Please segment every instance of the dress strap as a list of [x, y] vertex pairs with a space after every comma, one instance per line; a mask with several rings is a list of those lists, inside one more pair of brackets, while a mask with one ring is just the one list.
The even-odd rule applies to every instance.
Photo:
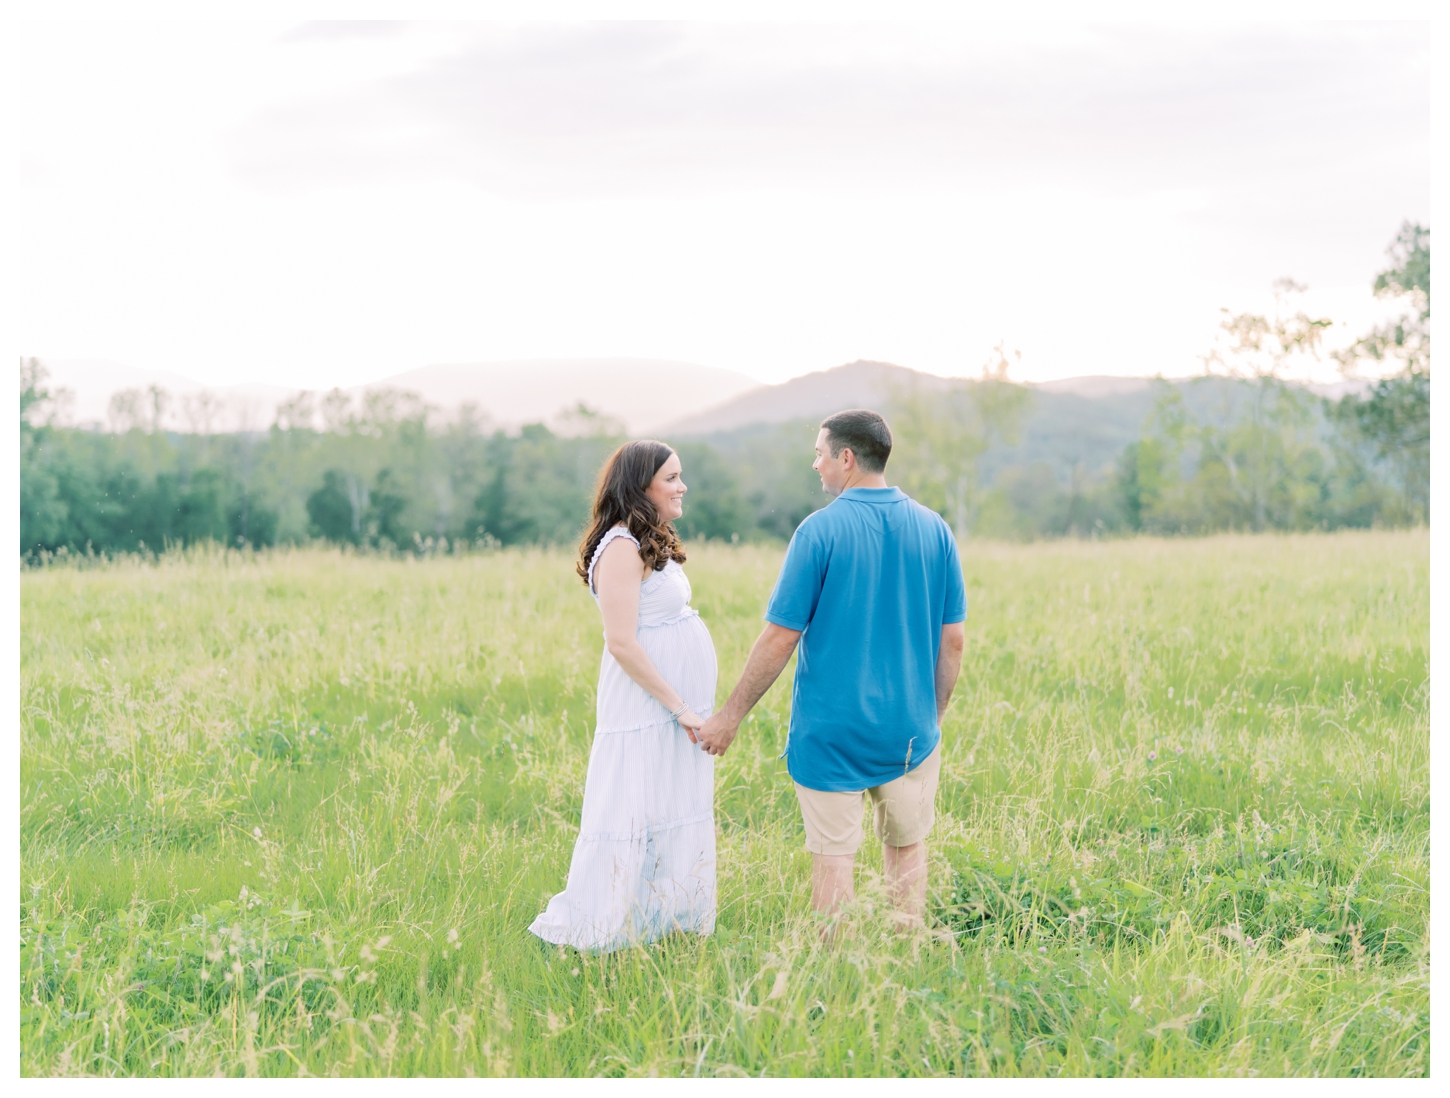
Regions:
[[621, 537], [626, 538], [638, 548], [640, 543], [629, 531], [626, 527], [621, 525], [610, 528], [600, 540], [593, 553], [588, 568], [588, 578], [590, 591], [597, 594], [593, 579], [595, 566], [605, 548], [611, 541]]

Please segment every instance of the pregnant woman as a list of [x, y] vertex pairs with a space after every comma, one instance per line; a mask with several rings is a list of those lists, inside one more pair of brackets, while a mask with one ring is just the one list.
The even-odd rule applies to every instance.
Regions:
[[644, 439], [624, 444], [612, 455], [600, 475], [589, 528], [576, 569], [595, 597], [603, 617], [605, 643], [597, 694], [597, 722], [586, 776], [581, 825], [564, 891], [554, 896], [528, 929], [547, 942], [603, 952], [654, 939], [675, 930], [707, 934], [713, 930], [716, 905], [716, 867], [713, 810], [713, 757], [696, 745], [694, 733], [713, 710], [717, 663], [709, 631], [690, 605], [691, 587], [680, 564], [687, 558], [671, 523], [682, 515], [683, 484], [679, 457], [664, 443]]

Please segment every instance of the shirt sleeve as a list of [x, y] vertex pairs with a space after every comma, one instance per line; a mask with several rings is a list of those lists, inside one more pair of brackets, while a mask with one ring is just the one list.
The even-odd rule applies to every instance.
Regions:
[[785, 628], [803, 632], [812, 620], [820, 597], [825, 575], [825, 563], [823, 549], [803, 524], [793, 535], [764, 616], [767, 621]]
[[942, 624], [948, 624], [966, 621], [968, 607], [963, 574], [955, 538], [949, 529], [944, 533], [946, 556], [946, 571], [944, 588]]

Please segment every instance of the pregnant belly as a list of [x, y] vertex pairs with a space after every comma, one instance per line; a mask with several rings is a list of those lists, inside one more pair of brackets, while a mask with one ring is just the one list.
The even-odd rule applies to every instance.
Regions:
[[[640, 628], [637, 635], [641, 645], [660, 674], [698, 714], [706, 716], [713, 711], [717, 674], [716, 657], [708, 629], [697, 616], [664, 626]], [[632, 681], [607, 650], [603, 653], [597, 702], [597, 727], [600, 731], [629, 729], [670, 720], [669, 711], [642, 687]]]
[[660, 673], [692, 704], [701, 691], [706, 691], [712, 703], [717, 670], [715, 652], [710, 634], [702, 619], [695, 615], [667, 625], [641, 628], [636, 635]]

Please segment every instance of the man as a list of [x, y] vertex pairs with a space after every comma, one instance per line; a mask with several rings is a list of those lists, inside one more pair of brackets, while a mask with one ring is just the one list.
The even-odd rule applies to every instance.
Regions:
[[956, 683], [964, 644], [965, 590], [954, 538], [943, 519], [885, 482], [884, 470], [893, 444], [889, 427], [878, 413], [859, 409], [835, 413], [820, 424], [814, 467], [834, 502], [805, 519], [795, 532], [765, 614], [767, 625], [754, 644], [741, 678], [722, 709], [702, 726], [697, 738], [706, 751], [721, 756], [733, 742], [742, 720], [776, 679], [799, 644], [786, 757], [804, 819], [807, 847], [814, 856], [812, 906], [826, 916], [854, 897], [854, 856], [862, 841], [864, 797], [873, 801], [875, 829], [883, 847], [886, 880], [902, 924], [922, 925], [926, 887], [926, 837], [934, 821], [934, 801], [940, 768], [940, 722]]

